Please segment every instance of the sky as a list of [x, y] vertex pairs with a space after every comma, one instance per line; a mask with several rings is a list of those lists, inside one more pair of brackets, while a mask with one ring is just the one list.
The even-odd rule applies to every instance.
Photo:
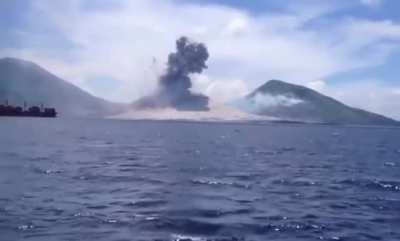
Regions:
[[216, 101], [229, 102], [244, 95], [270, 79], [276, 79], [307, 86], [339, 100], [349, 105], [386, 115], [400, 120], [400, 46], [400, 1], [392, 0], [224, 0], [75, 0], [64, 1], [44, 0], [1, 0], [0, 5], [0, 57], [15, 57], [35, 62], [53, 73], [93, 94], [113, 101], [128, 102], [150, 93], [156, 88], [158, 76], [164, 71], [168, 54], [175, 49], [175, 40], [181, 36], [187, 36], [195, 41], [204, 42], [208, 47], [210, 54], [207, 71], [200, 75], [193, 76], [193, 90], [206, 94]]

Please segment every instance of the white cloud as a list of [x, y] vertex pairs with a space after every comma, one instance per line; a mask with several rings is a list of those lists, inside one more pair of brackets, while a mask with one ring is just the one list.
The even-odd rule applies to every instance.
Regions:
[[312, 81], [305, 84], [306, 86], [307, 87], [312, 89], [318, 91], [318, 92], [323, 91], [326, 86], [326, 82], [322, 80], [314, 80], [316, 81]]
[[378, 21], [366, 20], [352, 19], [346, 22], [343, 31], [344, 36], [350, 39], [354, 40], [363, 45], [369, 44], [380, 41], [385, 40], [391, 40], [393, 41], [400, 40], [400, 25], [395, 23], [390, 20], [384, 20]]
[[[16, 49], [0, 50], [0, 55], [9, 55], [29, 59], [43, 65], [53, 72], [81, 87], [88, 89], [95, 94], [99, 93], [95, 88], [86, 86], [87, 80], [100, 76], [107, 76], [119, 82], [117, 89], [110, 90], [108, 95], [102, 97], [120, 101], [130, 101], [152, 91], [157, 84], [157, 75], [162, 72], [169, 52], [174, 50], [174, 41], [182, 34], [206, 43], [210, 52], [209, 69], [201, 76], [196, 78], [195, 89], [221, 100], [229, 100], [236, 96], [242, 95], [268, 80], [274, 78], [300, 84], [307, 84], [315, 89], [322, 89], [324, 84], [320, 82], [310, 83], [311, 80], [327, 79], [330, 75], [358, 68], [372, 66], [383, 63], [394, 48], [398, 48], [396, 43], [400, 38], [400, 25], [391, 21], [376, 21], [353, 18], [338, 19], [319, 28], [306, 27], [308, 22], [337, 9], [333, 4], [291, 6], [291, 11], [284, 13], [267, 13], [254, 16], [242, 10], [214, 5], [179, 4], [175, 1], [167, 0], [120, 0], [118, 6], [109, 9], [91, 10], [82, 7], [83, 0], [60, 1], [42, 0], [34, 2], [34, 9], [28, 14], [35, 30], [24, 32], [26, 44], [34, 38], [39, 44], [41, 38], [49, 38], [48, 32], [36, 30], [49, 29], [69, 41], [74, 47], [69, 50], [46, 48], [46, 46], [27, 47]], [[372, 1], [363, 1], [367, 4], [373, 4]]]
[[232, 35], [236, 35], [245, 34], [250, 27], [249, 24], [248, 19], [245, 17], [240, 17], [239, 15], [239, 17], [232, 19], [227, 25], [225, 29], [225, 33], [229, 36]]
[[218, 102], [229, 102], [242, 97], [250, 92], [247, 85], [245, 81], [237, 79], [225, 80], [212, 80], [205, 75], [198, 75], [193, 77], [193, 91], [198, 92], [204, 93], [212, 99]]
[[361, 4], [362, 4], [369, 7], [375, 7], [380, 6], [383, 2], [383, 0], [360, 0]]
[[266, 108], [264, 107], [272, 107], [283, 106], [287, 107], [296, 105], [302, 103], [303, 103], [303, 101], [299, 99], [293, 98], [287, 96], [281, 95], [273, 96], [269, 95], [257, 94], [254, 97], [251, 101], [253, 102], [254, 106], [257, 110], [261, 110]]
[[392, 93], [399, 96], [397, 97], [400, 97], [400, 88], [393, 88], [393, 89]]

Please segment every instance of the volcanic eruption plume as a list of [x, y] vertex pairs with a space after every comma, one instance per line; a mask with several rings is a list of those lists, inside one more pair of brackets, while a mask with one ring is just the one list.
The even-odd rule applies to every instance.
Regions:
[[186, 37], [180, 37], [176, 43], [176, 52], [169, 54], [166, 72], [159, 79], [159, 88], [156, 94], [141, 99], [134, 104], [137, 108], [143, 108], [172, 107], [179, 110], [188, 110], [195, 111], [208, 110], [208, 97], [200, 94], [192, 93], [190, 89], [192, 85], [190, 74], [201, 73], [207, 68], [206, 63], [209, 57], [208, 51], [205, 45], [201, 43], [192, 42]]

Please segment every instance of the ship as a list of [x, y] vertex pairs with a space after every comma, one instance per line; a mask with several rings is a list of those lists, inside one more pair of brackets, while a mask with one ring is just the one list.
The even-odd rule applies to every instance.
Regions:
[[57, 112], [55, 108], [44, 108], [42, 104], [39, 108], [39, 106], [33, 106], [27, 107], [27, 103], [24, 103], [24, 107], [18, 106], [13, 106], [8, 104], [7, 100], [4, 105], [0, 105], [0, 117], [38, 117], [49, 118], [53, 118], [57, 117]]

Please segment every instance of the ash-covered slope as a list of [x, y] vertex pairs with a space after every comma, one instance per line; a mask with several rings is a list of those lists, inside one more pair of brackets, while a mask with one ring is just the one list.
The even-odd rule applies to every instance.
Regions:
[[10, 58], [4, 58], [0, 60], [0, 102], [8, 101], [11, 105], [18, 105], [22, 106], [25, 100], [30, 105], [38, 105], [42, 104], [46, 106], [56, 108], [60, 116], [77, 117], [99, 117], [111, 115], [121, 112], [124, 106], [120, 104], [111, 103], [99, 98], [93, 96], [79, 88], [57, 77], [34, 63], [18, 59]]
[[224, 122], [227, 121], [231, 122], [256, 121], [277, 121], [277, 119], [265, 117], [265, 116], [252, 115], [234, 107], [225, 105], [221, 103], [210, 101], [208, 104], [208, 110], [203, 110], [195, 109], [183, 111], [172, 107], [146, 108], [139, 109], [137, 108], [130, 109], [130, 110], [121, 114], [110, 117], [112, 119], [135, 120], [169, 120], [192, 121], [209, 121], [216, 122], [220, 121]]
[[359, 109], [350, 107], [330, 97], [326, 96], [306, 87], [292, 84], [277, 80], [271, 80], [258, 88], [253, 92], [238, 102], [239, 107], [254, 114], [271, 116], [287, 120], [310, 122], [317, 122], [339, 124], [372, 125], [399, 125], [399, 122], [383, 116]]

